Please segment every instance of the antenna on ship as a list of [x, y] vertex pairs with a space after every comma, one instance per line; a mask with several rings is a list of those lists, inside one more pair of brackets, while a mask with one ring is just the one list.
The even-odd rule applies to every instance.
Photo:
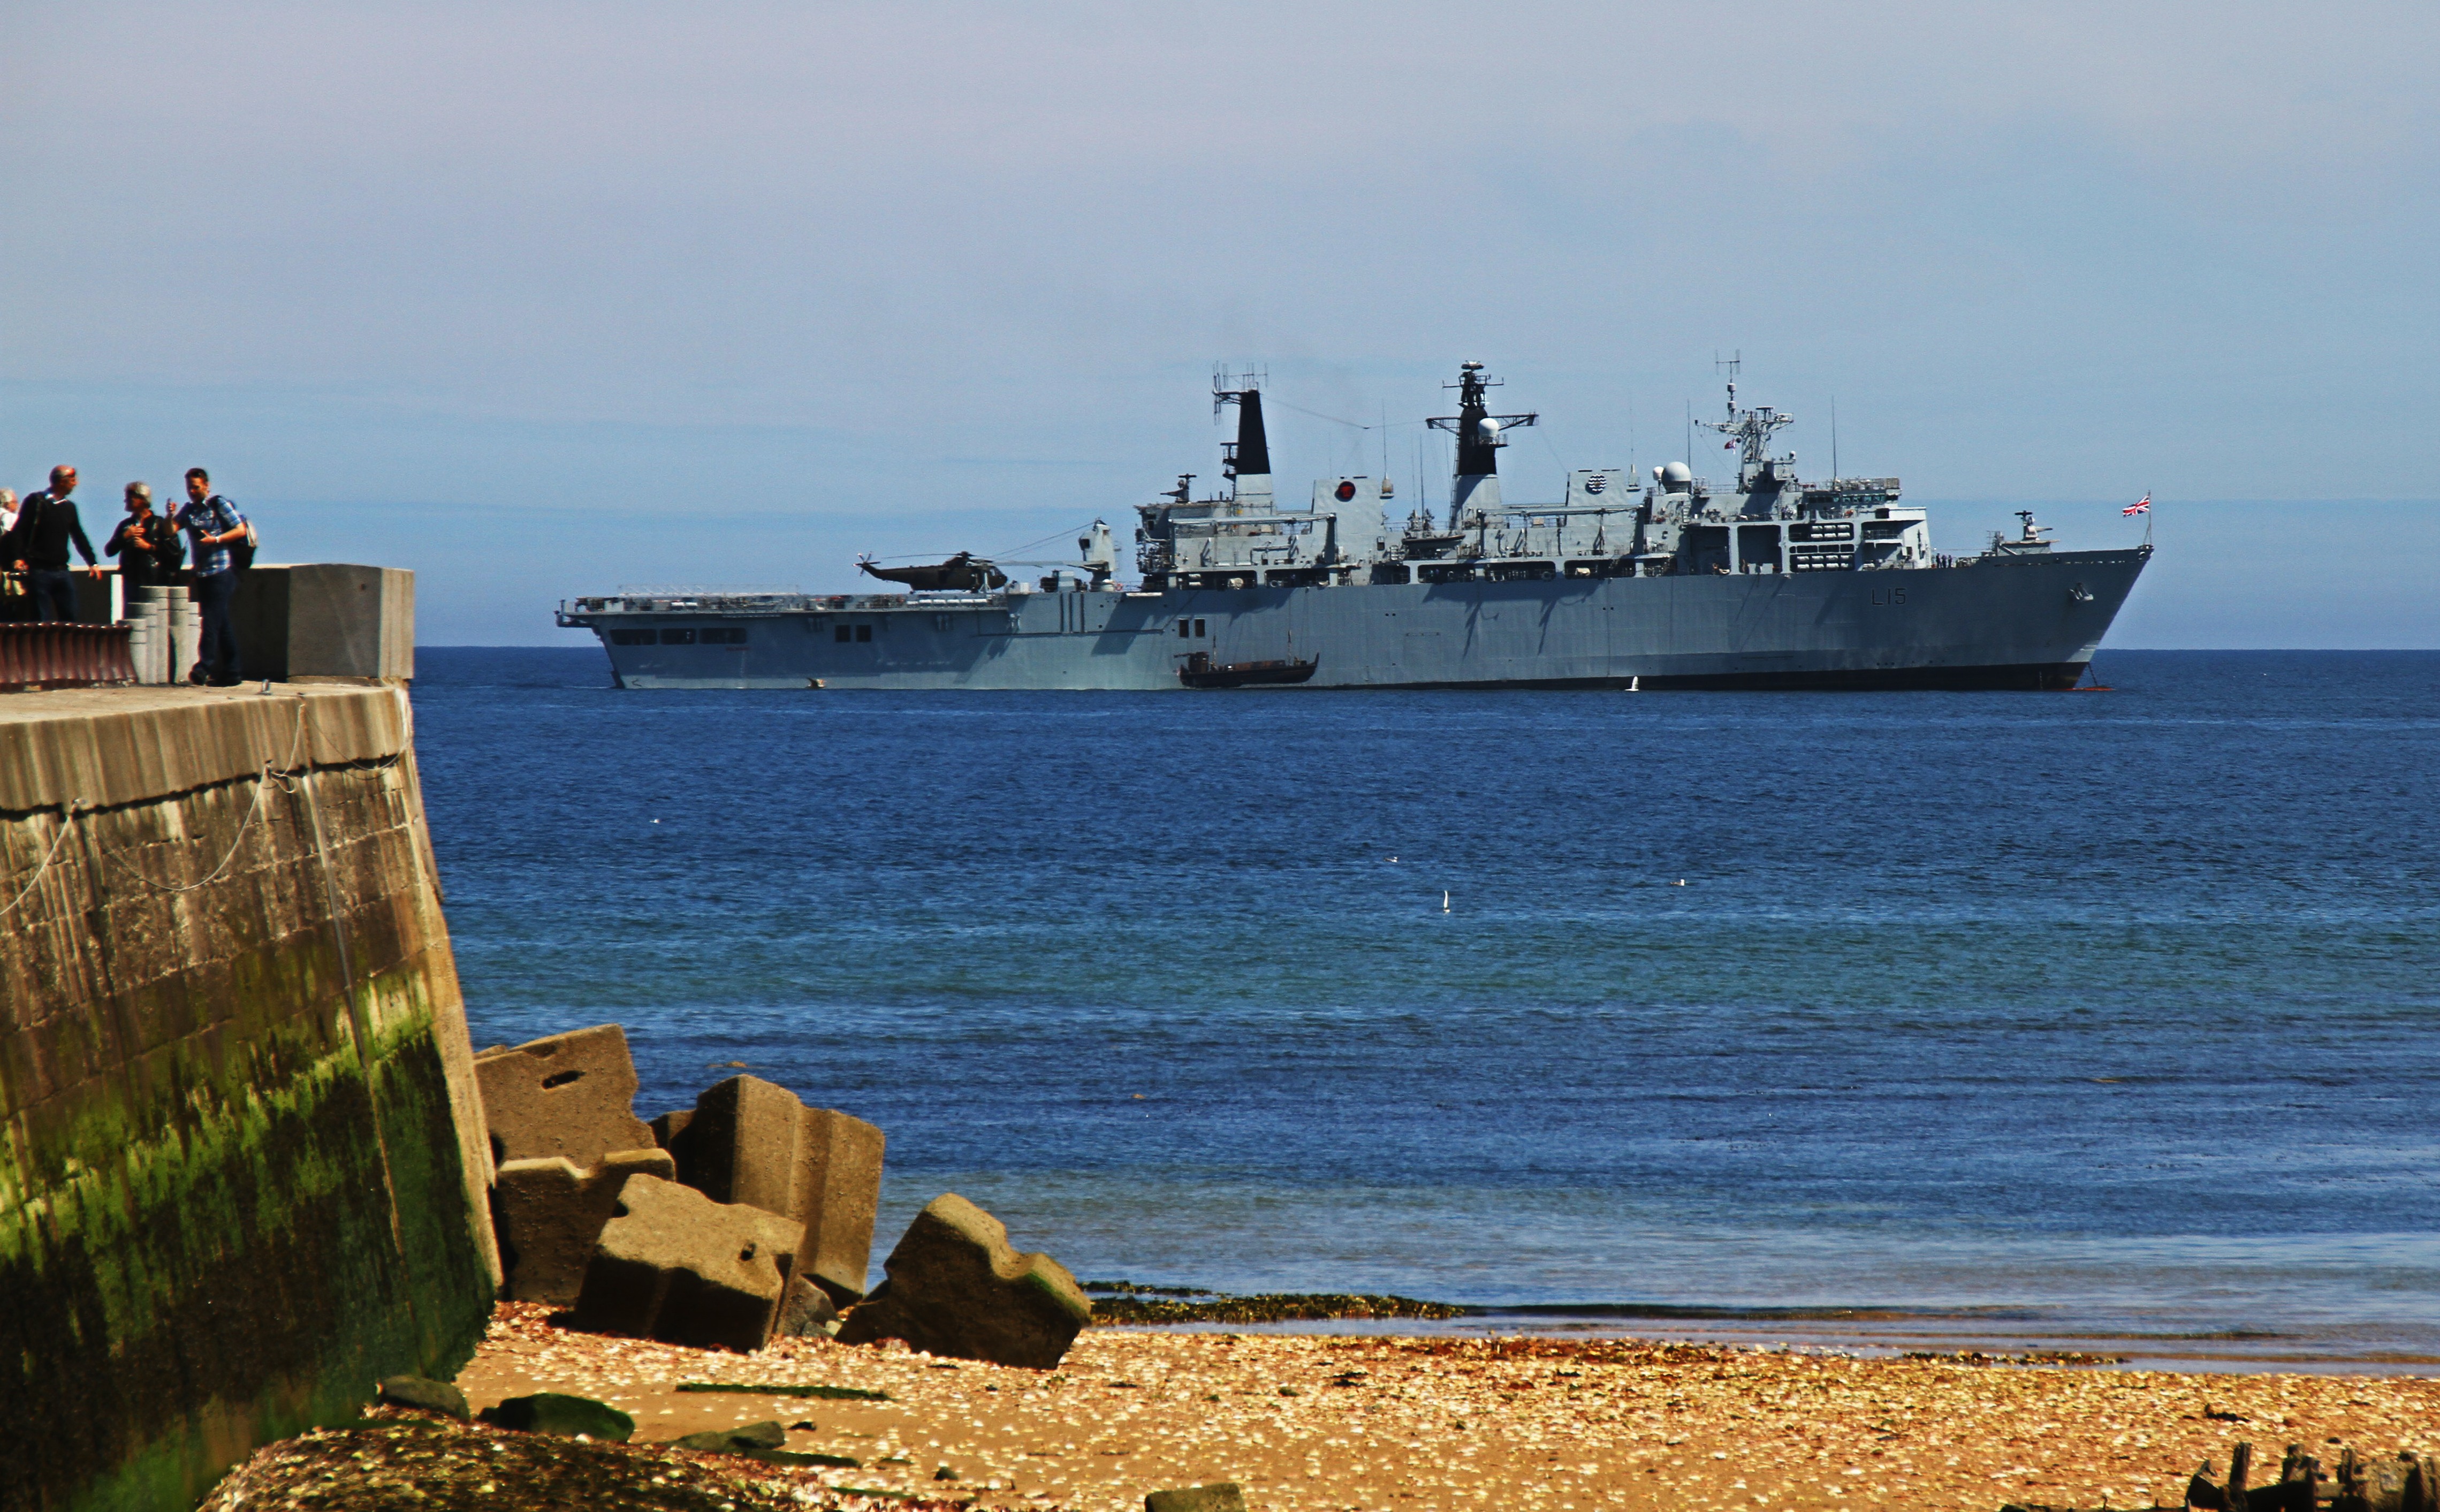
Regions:
[[1830, 423], [1833, 456], [1832, 478], [1834, 485], [1839, 476], [1838, 424], [1835, 393], [1830, 399]]
[[1466, 529], [1469, 515], [1487, 532], [1502, 511], [1497, 462], [1497, 451], [1507, 443], [1505, 432], [1537, 423], [1537, 413], [1490, 414], [1488, 391], [1503, 385], [1485, 376], [1481, 362], [1462, 362], [1458, 382], [1443, 386], [1460, 391], [1460, 415], [1430, 417], [1426, 425], [1450, 433], [1456, 440], [1456, 458], [1452, 474], [1450, 531]]
[[1715, 358], [1715, 368], [1728, 373], [1725, 417], [1722, 421], [1698, 423], [1725, 436], [1724, 447], [1739, 453], [1737, 488], [1742, 493], [1758, 485], [1772, 490], [1794, 480], [1793, 469], [1796, 459], [1793, 454], [1775, 458], [1768, 455], [1768, 445], [1775, 432], [1794, 423], [1794, 417], [1767, 405], [1741, 409], [1737, 402], [1736, 379], [1741, 371], [1741, 352], [1727, 359]]

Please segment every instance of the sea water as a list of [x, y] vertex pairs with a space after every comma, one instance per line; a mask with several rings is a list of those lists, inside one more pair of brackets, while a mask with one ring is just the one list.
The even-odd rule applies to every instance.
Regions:
[[969, 1196], [1082, 1276], [1226, 1290], [1378, 1291], [1523, 1310], [1465, 1326], [1606, 1325], [1687, 1337], [1846, 1341], [1897, 1348], [2034, 1342], [2202, 1360], [2423, 1368], [2440, 1353], [2440, 654], [2104, 653], [2098, 693], [1961, 694], [616, 692], [598, 650], [420, 650], [420, 767], [476, 1043], [508, 1043], [604, 1020], [627, 1026], [649, 1117], [742, 1068], [881, 1125], [889, 1146], [876, 1263], [914, 1210], [943, 1190]]

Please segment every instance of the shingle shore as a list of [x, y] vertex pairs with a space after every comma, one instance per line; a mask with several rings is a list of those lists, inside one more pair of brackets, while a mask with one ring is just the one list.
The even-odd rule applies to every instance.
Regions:
[[[1852, 1358], [1609, 1340], [1511, 1340], [1088, 1331], [1051, 1374], [933, 1359], [897, 1346], [846, 1347], [823, 1339], [780, 1340], [751, 1357], [575, 1332], [549, 1324], [547, 1307], [505, 1304], [460, 1382], [476, 1407], [538, 1389], [598, 1396], [635, 1414], [639, 1443], [772, 1417], [792, 1426], [787, 1449], [852, 1456], [857, 1467], [798, 1472], [829, 1485], [975, 1498], [981, 1506], [1135, 1509], [1152, 1488], [1237, 1480], [1252, 1508], [1444, 1512], [1463, 1508], [1904, 1506], [1993, 1512], [2002, 1503], [2176, 1505], [2197, 1463], [2251, 1439], [2258, 1463], [2299, 1442], [2330, 1462], [2341, 1440], [2370, 1455], [2440, 1448], [2440, 1380], [2288, 1375], [2215, 1376]], [[674, 1390], [701, 1381], [835, 1386], [888, 1393], [887, 1402]]]

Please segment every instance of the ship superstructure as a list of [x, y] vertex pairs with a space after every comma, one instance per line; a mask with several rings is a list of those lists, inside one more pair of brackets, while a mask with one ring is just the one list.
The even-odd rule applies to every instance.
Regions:
[[1896, 477], [1800, 479], [1794, 455], [1771, 452], [1792, 415], [1739, 404], [1732, 380], [1722, 419], [1705, 422], [1738, 456], [1734, 483], [1715, 485], [1671, 461], [1640, 484], [1621, 468], [1576, 469], [1558, 501], [1506, 502], [1497, 461], [1510, 435], [1539, 416], [1492, 413], [1493, 379], [1468, 362], [1455, 382], [1458, 414], [1429, 420], [1456, 442], [1446, 517], [1418, 507], [1392, 528], [1388, 479], [1340, 475], [1284, 503], [1275, 486], [1258, 381], [1216, 375], [1212, 402], [1237, 417], [1214, 495], [1194, 498], [1192, 475], [1138, 512], [1135, 587], [1125, 585], [1116, 533], [1099, 520], [1079, 538], [1076, 562], [1027, 582], [965, 553], [935, 567], [865, 569], [918, 587], [902, 595], [741, 595], [673, 590], [581, 599], [562, 605], [559, 623], [599, 633], [622, 687], [1203, 689], [1241, 687], [2072, 688], [2149, 557], [2149, 545], [2079, 553], [2055, 550], [2027, 513], [2022, 534], [1967, 557], [1934, 553], [1925, 510], [1901, 504]]

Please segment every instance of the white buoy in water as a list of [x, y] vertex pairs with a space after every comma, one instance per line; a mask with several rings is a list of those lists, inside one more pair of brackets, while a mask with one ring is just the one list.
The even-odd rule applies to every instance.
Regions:
[[1444, 912], [1446, 913], [1450, 911], [1450, 895], [1448, 891], [1444, 890]]

